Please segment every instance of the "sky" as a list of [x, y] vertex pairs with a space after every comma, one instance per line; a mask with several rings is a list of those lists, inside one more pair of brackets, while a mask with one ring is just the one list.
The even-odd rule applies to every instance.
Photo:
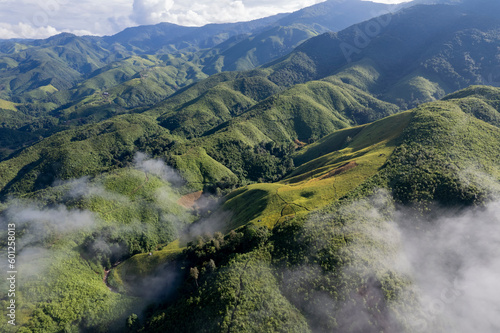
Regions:
[[[69, 32], [79, 35], [112, 35], [128, 27], [166, 22], [190, 26], [199, 26], [210, 23], [219, 23], [241, 21], [247, 21], [286, 12], [291, 12], [325, 1], [323, 0], [110, 0], [104, 1], [98, 0], [0, 0], [0, 39], [17, 38], [45, 38], [63, 32]], [[390, 3], [401, 3], [409, 0], [377, 0], [373, 2]]]

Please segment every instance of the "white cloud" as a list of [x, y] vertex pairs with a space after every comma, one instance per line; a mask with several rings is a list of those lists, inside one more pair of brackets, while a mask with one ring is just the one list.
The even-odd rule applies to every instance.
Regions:
[[134, 156], [134, 163], [137, 170], [140, 170], [148, 174], [148, 173], [154, 175], [175, 186], [183, 186], [184, 182], [183, 178], [179, 175], [177, 171], [163, 162], [162, 160], [158, 159], [153, 159], [149, 158], [146, 154], [139, 152]]
[[[76, 34], [111, 35], [131, 26], [167, 22], [192, 26], [198, 26], [210, 23], [216, 23], [246, 21], [286, 12], [290, 12], [325, 1], [325, 0], [274, 0], [268, 1], [260, 0], [108, 0], [104, 2], [96, 0], [81, 0], [77, 1], [63, 0], [0, 0], [0, 39], [11, 38], [43, 38], [62, 32], [71, 32]], [[395, 3], [403, 0], [376, 0], [378, 2]]]
[[[13, 38], [17, 38], [36, 39], [45, 38], [62, 32], [51, 26], [46, 26], [37, 28], [32, 26], [28, 23], [22, 23], [22, 22], [15, 25], [4, 23], [0, 23], [0, 38], [6, 39]], [[66, 31], [71, 32], [78, 34], [89, 34], [89, 31]]]
[[362, 0], [364, 1], [368, 1], [380, 3], [389, 4], [398, 4], [400, 3], [412, 1], [413, 0]]
[[80, 35], [91, 34], [96, 35], [113, 34], [133, 24], [128, 18], [132, 10], [132, 2], [128, 0], [109, 0], [105, 2], [93, 0], [80, 0], [76, 2], [65, 0], [0, 0], [0, 34], [0, 38], [45, 38], [61, 32], [70, 32]]
[[297, 1], [277, 0], [273, 1], [251, 0], [220, 0], [216, 1], [204, 0], [134, 0], [132, 19], [139, 24], [152, 24], [162, 22], [169, 22], [183, 25], [198, 26], [210, 23], [219, 23], [228, 22], [247, 21], [280, 13], [295, 11], [324, 1], [325, 0], [303, 0]]

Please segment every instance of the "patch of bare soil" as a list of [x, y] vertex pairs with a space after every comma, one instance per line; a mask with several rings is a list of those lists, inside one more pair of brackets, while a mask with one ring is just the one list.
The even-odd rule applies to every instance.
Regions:
[[340, 174], [348, 171], [358, 166], [358, 165], [355, 161], [351, 161], [339, 167], [320, 177], [319, 178], [320, 180], [330, 178]]

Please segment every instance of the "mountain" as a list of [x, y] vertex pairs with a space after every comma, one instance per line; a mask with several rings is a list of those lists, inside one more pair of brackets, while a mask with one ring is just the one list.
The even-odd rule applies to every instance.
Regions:
[[[337, 0], [330, 0], [306, 8], [290, 14], [281, 14], [248, 22], [225, 24], [212, 24], [201, 27], [184, 27], [168, 23], [161, 23], [157, 25], [129, 28], [113, 36], [105, 37], [103, 41], [118, 48], [124, 48], [133, 52], [156, 53], [169, 53], [177, 51], [191, 52], [203, 49], [215, 49], [217, 53], [225, 51], [230, 54], [237, 52], [247, 54], [258, 49], [265, 59], [259, 61], [250, 68], [254, 68], [289, 52], [301, 42], [314, 35], [329, 31], [339, 31], [355, 23], [360, 22], [389, 11], [390, 6], [383, 4], [357, 0], [353, 1]], [[231, 46], [232, 51], [227, 51], [225, 46], [214, 48], [224, 42], [234, 43], [234, 39], [238, 40], [237, 44]], [[295, 29], [295, 41], [287, 41], [287, 35], [292, 34]], [[237, 67], [236, 70], [249, 69], [249, 67]], [[236, 62], [230, 59], [226, 62], [231, 65]], [[277, 45], [265, 45], [271, 43], [280, 43]], [[226, 58], [224, 54], [218, 58]], [[279, 56], [272, 56], [277, 52]]]
[[120, 49], [122, 48], [135, 54], [142, 53], [171, 53], [180, 50], [195, 50], [211, 48], [232, 37], [262, 29], [273, 23], [281, 17], [286, 16], [286, 14], [280, 14], [243, 23], [211, 24], [201, 27], [186, 27], [168, 23], [162, 23], [152, 26], [143, 26], [128, 28], [121, 32], [112, 36], [105, 37], [101, 40], [113, 48]]
[[161, 23], [156, 25], [128, 28], [112, 36], [105, 37], [104, 40], [107, 44], [114, 45], [115, 48], [124, 49], [130, 51], [138, 50], [140, 52], [144, 52], [160, 48], [172, 41], [197, 29], [194, 27], [186, 27], [168, 23]]
[[[129, 28], [113, 36], [97, 37], [79, 37], [66, 33], [43, 40], [8, 40], [1, 43], [0, 47], [2, 75], [0, 79], [2, 86], [2, 97], [10, 97], [51, 84], [58, 90], [67, 89], [86, 78], [90, 73], [112, 62], [125, 57], [144, 54], [190, 52], [211, 49], [232, 38], [237, 38], [240, 42], [229, 49], [225, 46], [211, 50], [209, 59], [201, 61], [200, 66], [205, 66], [204, 62], [208, 63], [210, 68], [206, 73], [213, 74], [215, 63], [229, 54], [240, 53], [237, 57], [243, 61], [251, 55], [257, 47], [261, 49], [257, 58], [233, 69], [250, 69], [283, 55], [301, 42], [329, 28], [312, 23], [316, 18], [321, 21], [336, 20], [351, 7], [341, 2], [329, 1], [327, 5], [321, 4], [311, 7], [311, 12], [307, 13], [300, 12], [285, 21], [280, 20], [291, 15], [281, 14], [248, 22], [225, 24], [212, 24], [201, 27], [184, 27], [168, 23], [161, 23], [157, 25]], [[339, 27], [343, 27], [375, 15], [374, 9], [382, 10], [387, 7], [364, 2], [357, 6], [362, 9], [347, 17]], [[33, 68], [43, 68], [43, 74], [31, 72]], [[218, 71], [231, 69], [220, 65]], [[11, 81], [20, 74], [21, 78]], [[213, 59], [216, 53], [218, 59]], [[85, 56], [90, 56], [87, 62]]]
[[[397, 220], [394, 203], [430, 204], [436, 201], [448, 205], [471, 204], [487, 198], [489, 189], [480, 179], [487, 174], [498, 180], [500, 161], [494, 147], [499, 144], [500, 133], [498, 128], [470, 116], [468, 108], [463, 109], [457, 105], [475, 103], [473, 98], [458, 99], [453, 96], [446, 102], [436, 102], [361, 127], [336, 132], [296, 156], [302, 162], [293, 174], [276, 184], [256, 184], [240, 190], [229, 197], [223, 209], [233, 210], [235, 217], [231, 221], [252, 221], [257, 225], [264, 223], [272, 228], [244, 227], [226, 237], [208, 236], [189, 244], [179, 256], [188, 267], [198, 267], [199, 275], [185, 273], [180, 297], [163, 303], [144, 323], [146, 332], [159, 332], [172, 328], [184, 332], [198, 331], [210, 332], [270, 330], [277, 331], [284, 328], [292, 332], [417, 332], [410, 320], [422, 311], [407, 276], [391, 260], [397, 261], [399, 243], [389, 221]], [[478, 97], [499, 90], [476, 87], [458, 94]], [[434, 331], [461, 330], [452, 322], [440, 322]], [[319, 203], [327, 205], [321, 210], [310, 213]], [[340, 201], [328, 204], [332, 199]], [[211, 259], [215, 265], [207, 265]], [[466, 127], [457, 125], [466, 122]]]
[[[22, 257], [26, 268], [36, 260], [45, 274], [37, 280], [29, 273], [22, 279], [24, 300], [21, 310], [32, 314], [21, 321], [25, 331], [57, 331], [64, 327], [109, 331], [124, 331], [124, 325], [149, 332], [162, 332], [169, 328], [184, 332], [252, 331], [257, 330], [311, 332], [374, 332], [383, 331], [414, 332], [405, 320], [419, 311], [412, 289], [413, 279], [388, 263], [399, 255], [389, 222], [398, 216], [394, 206], [408, 204], [414, 211], [432, 215], [435, 202], [452, 208], [485, 204], [490, 194], [498, 188], [483, 181], [500, 177], [498, 146], [500, 142], [498, 123], [500, 92], [499, 88], [476, 86], [446, 97], [443, 101], [435, 102], [367, 124], [334, 132], [315, 143], [293, 151], [294, 169], [279, 182], [251, 184], [232, 191], [210, 217], [205, 217], [191, 225], [190, 232], [202, 236], [171, 243], [178, 236], [173, 223], [186, 225], [196, 218], [190, 210], [178, 205], [183, 193], [190, 193], [161, 162], [136, 155], [130, 159], [122, 153], [135, 154], [133, 146], [145, 141], [151, 154], [179, 150], [185, 143], [168, 141], [168, 133], [153, 122], [144, 123], [141, 117], [124, 116], [68, 133], [64, 132], [26, 150], [14, 160], [0, 163], [4, 175], [19, 159], [39, 155], [28, 168], [39, 169], [28, 178], [53, 185], [30, 193], [29, 181], [10, 183], [25, 197], [16, 203], [4, 202], [3, 219], [18, 222], [30, 234], [38, 227], [37, 237], [27, 238], [25, 248], [42, 247], [48, 250]], [[202, 163], [200, 152], [192, 151], [170, 157], [181, 171]], [[58, 182], [42, 178], [72, 173], [69, 178], [91, 173], [96, 170], [95, 177]], [[230, 171], [219, 164], [220, 179], [231, 176]], [[216, 162], [199, 169], [214, 175]], [[63, 228], [66, 217], [80, 222]], [[365, 318], [356, 326], [351, 326], [352, 318]], [[154, 303], [142, 316], [142, 306]], [[108, 277], [102, 267], [112, 269]], [[327, 307], [327, 314], [318, 310]], [[455, 326], [443, 326], [445, 331]]]
[[51, 86], [59, 90], [71, 88], [85, 75], [103, 66], [111, 55], [109, 51], [105, 50], [90, 42], [70, 34], [61, 34], [42, 41], [36, 41], [31, 45], [22, 45], [10, 42], [2, 44], [5, 51], [1, 54], [3, 64], [0, 79], [2, 83], [1, 96], [9, 97], [39, 88]]
[[[500, 66], [495, 55], [498, 33], [498, 19], [477, 14], [461, 6], [435, 5], [410, 7], [391, 16], [385, 16], [349, 28], [338, 33], [328, 33], [310, 39], [287, 56], [260, 69], [241, 73], [217, 75], [179, 92], [152, 109], [149, 114], [159, 115], [160, 124], [171, 131], [188, 137], [203, 136], [214, 131], [228, 130], [242, 119], [250, 120], [255, 126], [251, 135], [266, 128], [272, 118], [273, 129], [257, 135], [261, 138], [276, 140], [314, 140], [335, 129], [373, 121], [405, 108], [441, 98], [446, 94], [471, 85], [496, 80], [495, 69]], [[354, 47], [358, 32], [377, 22], [386, 22], [387, 26], [362, 49], [346, 57], [345, 53], [349, 46]], [[311, 118], [311, 110], [326, 112], [327, 116], [320, 119]], [[287, 119], [288, 123], [284, 124], [280, 118]], [[328, 128], [328, 123], [337, 124]], [[268, 119], [263, 122], [257, 119]]]
[[[292, 14], [284, 14], [244, 23], [212, 25], [196, 28], [183, 27], [165, 23], [159, 25], [130, 28], [114, 36], [100, 37], [79, 37], [66, 33], [43, 40], [11, 40], [0, 42], [0, 99], [4, 100], [6, 108], [2, 111], [1, 158], [5, 157], [43, 137], [62, 130], [107, 119], [115, 115], [138, 111], [153, 106], [179, 90], [212, 74], [230, 70], [248, 70], [285, 55], [305, 40], [331, 28], [326, 22], [341, 22], [346, 25], [377, 14], [374, 10], [385, 10], [388, 6], [366, 2], [360, 2], [357, 10], [346, 16], [353, 6], [350, 2], [329, 1]], [[322, 21], [321, 25], [315, 24], [315, 20]], [[12, 134], [19, 139], [12, 140]]]
[[[348, 87], [373, 96], [380, 100], [397, 105], [403, 109], [440, 98], [447, 94], [470, 85], [485, 83], [494, 84], [500, 65], [495, 57], [498, 32], [498, 18], [470, 11], [464, 6], [434, 5], [411, 7], [390, 16], [384, 16], [349, 28], [338, 33], [328, 33], [310, 39], [287, 56], [256, 71], [251, 71], [237, 77], [258, 80], [260, 86], [272, 87], [275, 96], [268, 100], [241, 100], [242, 96], [249, 97], [254, 92], [246, 92], [236, 84], [234, 79], [228, 77], [225, 92], [232, 94], [232, 104], [238, 108], [223, 115], [213, 114], [214, 108], [205, 106], [218, 103], [210, 98], [212, 89], [220, 89], [221, 85], [198, 91], [196, 86], [180, 92], [154, 109], [161, 113], [160, 122], [170, 130], [196, 128], [199, 135], [229, 119], [232, 112], [237, 115], [258, 109], [261, 102], [268, 109], [274, 104], [281, 104], [282, 95], [275, 92], [301, 89], [296, 84], [310, 84], [311, 80], [324, 81], [323, 85]], [[372, 39], [362, 32], [376, 24], [380, 30]], [[362, 123], [376, 119], [376, 114], [364, 119], [358, 118], [355, 123]], [[362, 48], [356, 48], [356, 42], [367, 44]], [[312, 133], [308, 136], [301, 135], [302, 140], [310, 140]], [[322, 104], [322, 98], [315, 97], [315, 103]], [[215, 93], [217, 99], [222, 95]], [[383, 30], [381, 24], [387, 24]]]
[[[436, 99], [447, 93], [480, 81], [482, 76], [499, 65], [494, 53], [498, 32], [497, 17], [489, 17], [486, 9], [483, 14], [471, 12], [465, 6], [433, 5], [410, 7], [389, 17], [385, 16], [353, 26], [338, 33], [327, 33], [309, 40], [287, 56], [260, 69], [244, 72], [221, 73], [181, 90], [149, 110], [132, 117], [146, 123], [157, 121], [169, 142], [184, 142], [184, 148], [176, 148], [176, 154], [165, 150], [165, 154], [182, 166], [192, 147], [202, 148], [198, 153], [226, 166], [241, 180], [273, 179], [273, 175], [264, 169], [256, 175], [252, 171], [258, 162], [248, 150], [268, 141], [287, 146], [290, 142], [314, 142], [335, 130], [367, 123], [383, 118], [411, 105]], [[50, 184], [45, 181], [37, 181], [33, 174], [37, 174], [44, 163], [28, 158], [26, 151], [7, 162], [18, 166], [9, 168], [16, 179], [5, 176], [4, 186], [9, 183], [8, 192], [18, 187], [13, 183], [29, 181], [25, 190], [31, 191]], [[371, 22], [388, 22], [387, 26], [349, 62], [341, 46], [356, 38], [358, 32]], [[187, 176], [201, 182], [207, 177], [195, 169], [185, 170]], [[106, 119], [120, 111], [111, 110], [94, 120]], [[85, 172], [93, 173], [107, 170], [99, 164]], [[82, 113], [68, 113], [65, 119], [78, 119]], [[267, 151], [268, 163], [276, 157], [271, 151]], [[86, 173], [82, 171], [62, 178], [77, 177]], [[54, 179], [62, 176], [55, 167]], [[91, 115], [95, 113], [93, 108], [83, 109]], [[111, 97], [118, 103], [117, 97], [112, 89]], [[147, 62], [155, 59], [140, 58], [136, 60]], [[130, 95], [120, 99], [133, 100]], [[32, 169], [26, 165], [38, 166]], [[61, 156], [65, 153], [54, 153]]]
[[[0, 321], [0, 330], [7, 332], [319, 332], [498, 332], [498, 300], [497, 296], [500, 175], [500, 88], [495, 87], [500, 23], [494, 14], [498, 3], [490, 0], [476, 6], [469, 2], [413, 6], [359, 23], [337, 32], [326, 32], [300, 43], [300, 39], [319, 33], [309, 25], [318, 17], [317, 29], [325, 29], [330, 16], [320, 8], [349, 8], [349, 3], [327, 2], [292, 15], [292, 25], [262, 26], [242, 35], [238, 33], [212, 48], [194, 51], [201, 39], [189, 39], [190, 29], [168, 25], [128, 29], [110, 50], [102, 38], [61, 35], [42, 41], [13, 41], [0, 43], [4, 65], [0, 72], [9, 81], [21, 61], [33, 78], [0, 98], [0, 254], [8, 256], [9, 228], [16, 230], [16, 300], [17, 328]], [[140, 54], [167, 35], [186, 40], [188, 49], [176, 54]], [[252, 67], [294, 44], [294, 51], [257, 68]], [[58, 81], [37, 82], [59, 67], [66, 75]], [[0, 314], [8, 316], [9, 297], [0, 295]], [[46, 60], [48, 67], [41, 67], [29, 57]], [[239, 66], [247, 71], [218, 72]], [[3, 278], [0, 288], [8, 291], [9, 281]], [[76, 58], [79, 66], [68, 66]]]
[[349, 1], [343, 0], [327, 0], [327, 1], [302, 9], [278, 20], [276, 25], [283, 26], [287, 26], [300, 24], [313, 27], [319, 32], [340, 31], [356, 23], [362, 22], [370, 19], [396, 10], [399, 6], [392, 6], [385, 4], [375, 2], [358, 0]]
[[329, 0], [303, 9], [283, 17], [266, 28], [248, 35], [240, 35], [214, 48], [208, 52], [208, 56], [202, 56], [206, 74], [212, 74], [223, 71], [242, 70], [249, 70], [269, 62], [287, 54], [304, 41], [312, 37], [328, 31], [340, 31], [355, 23], [361, 22], [396, 9], [388, 5], [364, 1]]
[[[471, 10], [466, 6], [432, 5], [434, 6], [415, 6], [401, 11], [391, 16], [380, 17], [378, 21], [371, 21], [357, 25], [336, 34], [327, 34], [309, 40], [294, 51], [285, 61], [289, 65], [273, 65], [291, 69], [296, 67], [298, 63], [308, 63], [312, 70], [307, 77], [297, 79], [296, 84], [305, 80], [322, 78], [329, 75], [334, 75], [343, 80], [373, 94], [386, 101], [412, 105], [442, 97], [446, 94], [473, 84], [483, 84], [490, 74], [496, 77], [499, 64], [494, 59], [496, 39], [498, 32], [498, 20], [488, 9], [481, 12]], [[371, 37], [369, 30], [371, 26], [377, 34]], [[478, 47], [473, 50], [472, 43]], [[377, 88], [371, 90], [370, 85]]]

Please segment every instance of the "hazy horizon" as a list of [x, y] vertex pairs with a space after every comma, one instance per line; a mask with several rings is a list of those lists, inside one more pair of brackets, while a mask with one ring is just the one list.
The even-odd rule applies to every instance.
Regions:
[[[249, 21], [282, 13], [290, 13], [325, 1], [323, 0], [299, 0], [295, 1], [275, 0], [271, 1], [251, 0], [220, 0], [215, 2], [204, 0], [177, 1], [173, 0], [111, 0], [106, 3], [102, 3], [95, 0], [82, 0], [77, 3], [71, 3], [67, 0], [49, 0], [44, 2], [37, 0], [0, 0], [0, 39], [24, 38], [33, 39], [46, 38], [63, 32], [67, 32], [79, 35], [111, 35], [130, 27], [155, 24], [164, 22], [187, 26], [201, 26], [213, 23], [229, 23]], [[381, 3], [394, 4], [406, 2], [410, 0], [362, 0]]]

